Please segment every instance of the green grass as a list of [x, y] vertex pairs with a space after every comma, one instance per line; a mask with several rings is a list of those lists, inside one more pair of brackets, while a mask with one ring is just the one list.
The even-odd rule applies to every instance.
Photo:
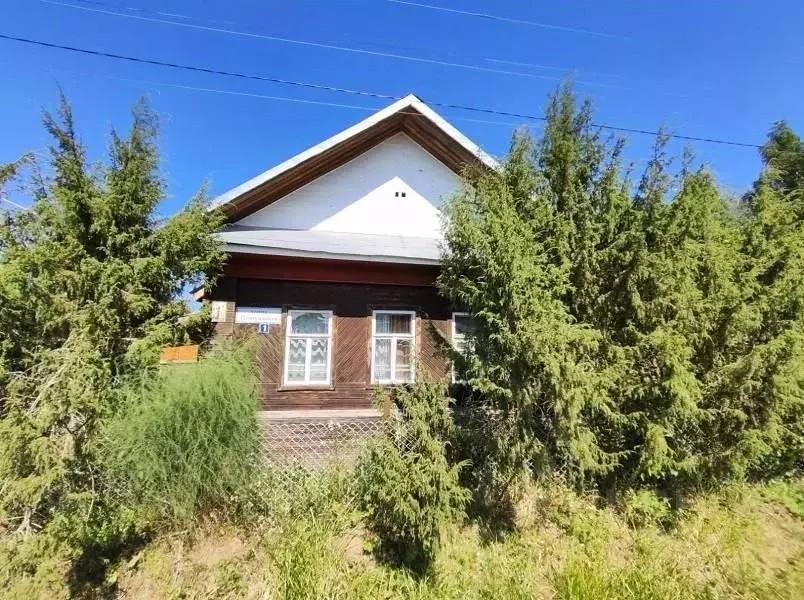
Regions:
[[[307, 476], [283, 487], [275, 481], [270, 486], [278, 509], [258, 525], [239, 529], [208, 524], [180, 534], [166, 535], [146, 547], [137, 565], [118, 567], [119, 592], [129, 597], [179, 598], [186, 597], [300, 599], [304, 598], [517, 599], [527, 598], [640, 600], [723, 599], [797, 599], [804, 588], [804, 521], [786, 506], [803, 489], [800, 481], [751, 486], [733, 485], [716, 495], [701, 496], [674, 518], [672, 528], [666, 525], [635, 526], [630, 518], [609, 508], [597, 509], [592, 501], [561, 488], [533, 489], [518, 508], [518, 530], [499, 542], [487, 543], [475, 526], [453, 526], [443, 532], [443, 545], [429, 574], [425, 578], [375, 562], [370, 552], [371, 542], [349, 500], [348, 479]], [[238, 550], [206, 560], [199, 549], [227, 547], [227, 543]]]
[[804, 480], [800, 480], [784, 481], [780, 480], [766, 484], [763, 489], [765, 497], [778, 502], [784, 506], [792, 514], [800, 519], [804, 519]]
[[125, 407], [104, 427], [101, 454], [113, 488], [122, 495], [121, 504], [139, 507], [158, 520], [188, 520], [203, 510], [236, 502], [245, 492], [254, 476], [259, 438], [259, 426], [255, 410], [257, 403], [255, 378], [248, 346], [239, 346], [222, 350], [193, 364], [165, 366], [127, 387]]

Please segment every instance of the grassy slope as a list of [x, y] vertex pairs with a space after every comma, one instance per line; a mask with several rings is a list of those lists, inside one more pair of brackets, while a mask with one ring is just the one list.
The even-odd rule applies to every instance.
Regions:
[[532, 492], [519, 509], [519, 530], [502, 541], [485, 542], [474, 527], [455, 528], [449, 533], [432, 575], [419, 581], [406, 573], [377, 564], [365, 550], [368, 544], [349, 507], [320, 504], [303, 516], [295, 515], [245, 530], [208, 524], [193, 531], [163, 536], [118, 570], [118, 594], [125, 598], [529, 598], [600, 599], [801, 598], [804, 593], [804, 482], [758, 486], [731, 486], [719, 495], [700, 497], [670, 525], [631, 528], [611, 509], [597, 509], [588, 501], [556, 488]]

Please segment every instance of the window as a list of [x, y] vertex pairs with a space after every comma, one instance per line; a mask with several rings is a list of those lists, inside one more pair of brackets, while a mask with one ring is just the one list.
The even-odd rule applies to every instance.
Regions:
[[373, 315], [372, 376], [372, 383], [387, 383], [396, 384], [413, 382], [415, 371], [414, 359], [415, 341], [415, 311], [374, 311]]
[[[468, 313], [453, 313], [452, 330], [452, 343], [456, 351], [465, 356], [471, 352], [471, 340], [468, 336], [474, 331], [474, 326], [472, 316]], [[453, 382], [457, 382], [466, 381], [466, 375], [456, 371], [455, 365], [453, 365], [452, 372], [452, 376]]]
[[284, 381], [286, 385], [329, 385], [331, 371], [332, 311], [312, 311], [290, 310], [288, 314], [285, 359], [285, 372]]

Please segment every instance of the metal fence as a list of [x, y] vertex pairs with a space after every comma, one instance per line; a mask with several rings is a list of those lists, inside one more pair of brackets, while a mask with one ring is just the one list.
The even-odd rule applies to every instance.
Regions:
[[279, 417], [265, 413], [261, 419], [263, 426], [263, 447], [265, 460], [269, 466], [279, 468], [297, 466], [314, 469], [323, 468], [327, 463], [336, 462], [343, 464], [353, 463], [369, 440], [383, 433], [387, 427], [392, 426], [393, 417], [385, 418], [380, 415], [370, 415], [352, 416], [346, 415], [330, 416], [303, 415], [288, 417]]
[[[263, 428], [262, 444], [264, 459], [267, 465], [274, 468], [299, 467], [310, 469], [321, 469], [331, 462], [347, 467], [354, 462], [371, 439], [381, 435], [388, 435], [400, 450], [408, 449], [411, 442], [396, 410], [388, 410], [385, 415], [374, 411], [309, 411], [294, 413], [263, 412], [260, 416]], [[461, 410], [453, 413], [456, 425], [464, 434], [470, 432], [479, 439], [501, 439], [511, 426], [500, 415], [492, 411], [480, 410]]]

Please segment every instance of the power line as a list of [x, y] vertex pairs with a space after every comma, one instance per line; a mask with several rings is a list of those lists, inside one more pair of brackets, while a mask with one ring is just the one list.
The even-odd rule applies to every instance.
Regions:
[[[210, 88], [165, 82], [117, 77], [111, 78], [121, 81], [180, 89], [185, 90], [239, 96], [261, 99], [330, 107], [339, 108], [355, 109], [369, 112], [376, 111], [376, 107], [320, 101], [280, 96], [267, 95], [255, 93], [216, 88]], [[492, 120], [450, 116], [450, 120], [514, 127], [518, 125], [517, 123]], [[401, 111], [401, 114], [406, 114], [417, 117], [425, 117], [421, 113]]]
[[[153, 65], [189, 71], [262, 81], [311, 89], [349, 94], [385, 100], [398, 100], [402, 97], [388, 94], [289, 80], [251, 74], [213, 69], [123, 55], [24, 38], [0, 33], [0, 39], [73, 52], [137, 63]], [[432, 101], [428, 104], [439, 107], [492, 115], [539, 121], [546, 121], [545, 117], [500, 110]], [[759, 148], [760, 145], [722, 139], [676, 134], [668, 136], [676, 139], [742, 147]], [[591, 123], [592, 127], [613, 131], [649, 135], [654, 137], [660, 133], [656, 131], [595, 123]]]
[[208, 68], [147, 59], [64, 45], [8, 35], [0, 33], [0, 39], [5, 39], [35, 45], [85, 54], [126, 61], [166, 67], [204, 73], [234, 77], [245, 79], [255, 80], [327, 91], [339, 92], [387, 100], [396, 100], [400, 97], [391, 95], [316, 84], [299, 82], [264, 76], [212, 69]]
[[631, 39], [619, 35], [593, 31], [577, 28], [527, 20], [526, 19], [516, 18], [452, 8], [415, 2], [404, 0], [384, 0], [387, 2], [397, 4], [449, 13], [482, 18], [488, 20], [510, 23], [555, 30], [590, 35], [600, 37], [612, 38]]
[[113, 7], [113, 5], [105, 3], [99, 0], [74, 0], [79, 3], [99, 6], [112, 7], [120, 9], [147, 14], [152, 14], [161, 17], [175, 18], [216, 24], [233, 25], [234, 23], [230, 21], [223, 21], [211, 19], [205, 19], [183, 14], [158, 10], [150, 10], [145, 8], [126, 6]]
[[[112, 80], [118, 81], [209, 93], [213, 93], [309, 105], [360, 110], [368, 112], [377, 111], [376, 107], [361, 105], [340, 103], [282, 96], [270, 95], [227, 89], [203, 87], [160, 81], [115, 76], [103, 74], [102, 76]], [[521, 123], [506, 121], [460, 117], [450, 115], [450, 120], [510, 127], [518, 127]], [[97, 76], [94, 72], [63, 69], [47, 71], [51, 73], [61, 73], [85, 76]], [[400, 111], [400, 114], [405, 114], [416, 117], [427, 118], [423, 114], [413, 111]], [[383, 98], [397, 100], [398, 96], [383, 95]], [[341, 88], [325, 88], [335, 91], [348, 91]]]
[[[116, 11], [74, 4], [57, 0], [39, 0], [41, 3], [124, 18], [173, 26], [277, 42], [364, 55], [428, 64], [473, 71], [560, 82], [565, 78], [556, 76], [516, 71], [416, 56], [365, 49], [287, 37], [242, 31], [228, 28], [216, 27], [136, 14], [129, 14]], [[576, 80], [575, 84], [593, 87], [634, 91], [640, 90], [619, 85], [580, 80]]]
[[[200, 25], [161, 18], [166, 13], [150, 11], [138, 7], [126, 6], [124, 10], [133, 11], [142, 14], [133, 14], [74, 4], [76, 2], [109, 8], [117, 8], [100, 0], [73, 0], [69, 2], [62, 0], [39, 0], [41, 3], [142, 21], [231, 35], [299, 45], [303, 46], [413, 62], [494, 74], [558, 82], [563, 81], [566, 77], [492, 67], [469, 63], [465, 58], [462, 62], [375, 50], [370, 50], [334, 44], [256, 33], [233, 29]], [[573, 72], [609, 77], [609, 75], [594, 72], [584, 69], [535, 64], [489, 58], [482, 58], [479, 60], [489, 63], [516, 65], [551, 71]], [[644, 93], [646, 89], [615, 83], [606, 83], [573, 78], [575, 85], [640, 93]], [[654, 87], [650, 90], [662, 96], [688, 98], [688, 96]], [[376, 45], [407, 51], [412, 49], [375, 41]], [[190, 19], [202, 22], [206, 20], [186, 15], [176, 15], [183, 19]], [[142, 16], [147, 13], [158, 16]]]
[[19, 210], [26, 211], [30, 210], [30, 207], [18, 203], [11, 200], [0, 195], [0, 205], [4, 202], [15, 208], [13, 209]]
[[[204, 18], [183, 14], [173, 13], [132, 6], [119, 6], [115, 4], [98, 0], [70, 0], [74, 3], [108, 8], [130, 13], [147, 14], [158, 17], [168, 17], [211, 24], [233, 26], [237, 24], [232, 21], [224, 21]], [[475, 59], [493, 63], [522, 66], [551, 71], [556, 71], [564, 73], [581, 73], [606, 77], [617, 77], [619, 76], [592, 71], [585, 68], [528, 63], [484, 57], [471, 57]], [[391, 44], [384, 41], [371, 41], [373, 46], [407, 52], [423, 52], [422, 48], [412, 47], [407, 45]], [[446, 55], [452, 58], [457, 58], [454, 53], [447, 51]], [[62, 6], [66, 3], [62, 2], [58, 6]], [[80, 7], [69, 6], [74, 9]]]
[[[619, 38], [623, 36], [601, 32], [522, 19], [469, 11], [402, 0], [384, 0], [390, 3], [445, 12], [450, 13], [482, 18], [488, 20], [504, 22], [573, 33], [584, 34], [601, 37]], [[139, 7], [121, 6], [120, 9], [152, 14], [158, 16], [178, 18], [194, 21], [232, 25], [232, 21], [219, 21], [211, 19], [203, 19], [188, 15], [158, 10], [151, 10]], [[97, 0], [73, 0], [85, 4], [110, 7], [113, 5]]]
[[599, 72], [580, 67], [575, 67], [557, 66], [534, 63], [517, 61], [495, 58], [485, 58], [486, 61], [501, 64], [514, 65], [524, 67], [540, 69], [557, 71], [565, 73], [572, 73], [574, 72], [611, 78], [622, 78], [623, 75]]

